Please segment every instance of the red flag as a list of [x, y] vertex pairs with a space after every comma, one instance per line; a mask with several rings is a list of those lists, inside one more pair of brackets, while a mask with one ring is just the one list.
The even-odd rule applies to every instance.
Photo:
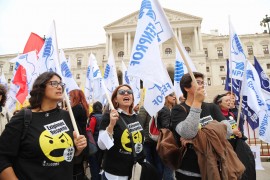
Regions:
[[37, 54], [38, 54], [38, 53], [42, 47], [44, 43], [44, 42], [43, 38], [42, 38], [36, 34], [35, 33], [31, 33], [29, 38], [26, 44], [24, 49], [23, 54], [25, 53], [29, 53], [28, 52], [36, 50]]
[[[13, 83], [19, 86], [20, 88], [16, 96], [16, 97], [21, 104], [24, 102], [28, 94], [28, 91], [26, 71], [24, 67], [20, 65], [17, 70], [14, 76]], [[36, 50], [37, 55], [44, 43], [44, 41], [41, 37], [34, 33], [31, 33], [29, 38], [24, 48], [23, 54]]]

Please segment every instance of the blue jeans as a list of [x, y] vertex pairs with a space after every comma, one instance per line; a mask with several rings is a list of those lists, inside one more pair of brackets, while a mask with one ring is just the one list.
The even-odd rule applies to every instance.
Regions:
[[162, 179], [163, 171], [163, 164], [158, 154], [157, 155], [156, 147], [156, 143], [151, 143], [145, 142], [144, 145], [144, 149], [146, 156], [146, 160], [154, 166], [157, 170], [159, 174], [160, 180]]
[[163, 174], [163, 179], [166, 180], [174, 180], [174, 174], [172, 169], [164, 165]]

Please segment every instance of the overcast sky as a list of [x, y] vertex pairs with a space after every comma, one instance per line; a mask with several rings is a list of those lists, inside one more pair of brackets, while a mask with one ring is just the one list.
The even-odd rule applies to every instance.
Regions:
[[[59, 48], [66, 48], [96, 45], [100, 43], [105, 43], [105, 32], [103, 28], [106, 25], [140, 9], [141, 0], [0, 0], [0, 55], [14, 53], [21, 53], [28, 38], [31, 32], [33, 32], [43, 37], [48, 31], [53, 19], [55, 20]], [[264, 18], [267, 13], [270, 17], [270, 0], [180, 0], [159, 0], [162, 7], [197, 16], [203, 18], [202, 25], [202, 33], [209, 33], [213, 29], [218, 29], [222, 35], [228, 34], [228, 16], [230, 16], [235, 29], [238, 34], [248, 34], [261, 33], [266, 28], [260, 27], [260, 21]]]

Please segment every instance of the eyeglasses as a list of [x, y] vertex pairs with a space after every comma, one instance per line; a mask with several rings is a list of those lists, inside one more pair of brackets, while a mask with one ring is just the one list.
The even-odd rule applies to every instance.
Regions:
[[54, 81], [49, 81], [48, 84], [49, 84], [53, 87], [57, 88], [59, 85], [63, 88], [65, 87], [65, 83]]
[[125, 93], [129, 94], [133, 94], [133, 91], [131, 89], [125, 90], [121, 89], [119, 90], [118, 91], [119, 96], [120, 95], [124, 95]]
[[198, 80], [196, 81], [199, 86], [203, 86], [201, 85], [206, 86], [207, 86], [207, 83], [203, 81]]

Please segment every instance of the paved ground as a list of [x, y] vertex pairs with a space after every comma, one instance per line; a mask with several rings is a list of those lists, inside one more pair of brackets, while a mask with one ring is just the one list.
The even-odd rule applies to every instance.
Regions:
[[269, 180], [270, 178], [270, 162], [262, 162], [262, 167], [263, 165], [264, 170], [257, 170], [256, 172], [257, 180]]
[[[262, 167], [263, 165], [264, 170], [257, 170], [256, 172], [257, 180], [270, 180], [270, 162], [262, 162]], [[87, 172], [87, 176], [89, 177], [90, 180], [90, 172], [88, 167], [86, 171]]]

